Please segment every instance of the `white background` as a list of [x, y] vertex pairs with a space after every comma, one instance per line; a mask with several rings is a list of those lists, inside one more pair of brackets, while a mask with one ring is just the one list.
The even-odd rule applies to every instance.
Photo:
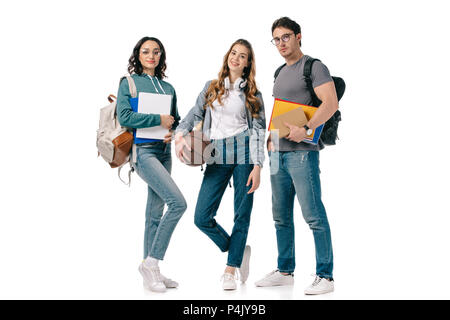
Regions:
[[[302, 46], [304, 53], [321, 59], [333, 74], [345, 78], [347, 90], [340, 104], [343, 119], [339, 129], [340, 143], [321, 152], [323, 198], [331, 225], [335, 259], [336, 293], [311, 299], [384, 299], [449, 298], [450, 236], [448, 130], [450, 107], [448, 100], [449, 47], [448, 38], [449, 23], [444, 1], [277, 1], [29, 1], [2, 2], [0, 10], [1, 45], [1, 87], [2, 186], [0, 207], [0, 299], [308, 299], [302, 291], [313, 279], [310, 275], [315, 269], [313, 236], [295, 203], [297, 269], [293, 288], [255, 289], [254, 282], [276, 267], [276, 243], [271, 211], [271, 194], [268, 165], [263, 169], [261, 187], [256, 193], [248, 241], [252, 246], [251, 273], [247, 284], [234, 292], [223, 292], [219, 281], [227, 259], [193, 224], [193, 214], [202, 176], [200, 169], [185, 167], [174, 158], [173, 175], [188, 202], [188, 209], [176, 229], [161, 268], [164, 273], [180, 282], [180, 288], [161, 295], [145, 291], [137, 268], [142, 258], [146, 184], [134, 173], [131, 188], [124, 186], [104, 161], [96, 157], [95, 139], [100, 107], [107, 104], [106, 95], [117, 92], [119, 77], [125, 74], [128, 59], [136, 42], [144, 36], [157, 36], [167, 49], [168, 81], [177, 89], [180, 116], [186, 115], [206, 81], [217, 76], [225, 53], [235, 39], [244, 38], [252, 42], [256, 55], [257, 81], [265, 101], [267, 118], [271, 115], [273, 71], [284, 62], [270, 42], [272, 21], [286, 15], [300, 23], [303, 37]], [[228, 188], [216, 218], [228, 231], [232, 226], [232, 190]]]

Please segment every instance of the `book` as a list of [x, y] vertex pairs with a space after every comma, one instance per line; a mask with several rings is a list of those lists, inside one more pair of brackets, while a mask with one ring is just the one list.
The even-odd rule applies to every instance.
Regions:
[[[133, 132], [134, 142], [136, 144], [146, 143], [153, 142], [161, 141], [161, 139], [149, 139], [137, 138], [136, 135], [136, 130], [137, 129], [133, 128]], [[133, 111], [136, 112], [138, 112], [138, 97], [134, 97], [136, 98], [130, 98], [129, 101]]]
[[[138, 144], [142, 143], [155, 142], [163, 140], [165, 138], [141, 138], [137, 136], [136, 135], [138, 129], [133, 129], [134, 143]], [[139, 107], [139, 97], [135, 97], [137, 98], [130, 98], [129, 101], [133, 111], [136, 112], [140, 112]], [[170, 107], [169, 105], [169, 111], [165, 114], [170, 114]], [[148, 112], [151, 113], [157, 113], [155, 112]], [[167, 134], [168, 130], [166, 130]]]
[[[158, 94], [143, 92], [139, 92], [138, 101], [138, 105], [137, 112], [141, 113], [152, 114], [170, 114], [170, 111], [172, 99], [171, 95], [162, 94]], [[136, 130], [136, 138], [153, 139], [164, 139], [164, 136], [170, 131], [160, 125], [156, 126], [147, 128], [141, 128]]]
[[[276, 129], [273, 123], [273, 119], [281, 115], [298, 108], [301, 107], [308, 121], [310, 120], [318, 108], [313, 106], [304, 105], [302, 104], [276, 98], [274, 102], [274, 106], [272, 112], [271, 118], [268, 129], [269, 131]], [[316, 145], [319, 141], [320, 136], [322, 132], [324, 124], [321, 125], [312, 131], [314, 132], [309, 136], [308, 136], [302, 141], [304, 142]]]
[[273, 128], [279, 130], [279, 138], [283, 138], [289, 135], [290, 131], [288, 127], [284, 124], [287, 123], [298, 127], [302, 127], [307, 124], [308, 120], [302, 108], [299, 107], [292, 110], [275, 117], [272, 120]]

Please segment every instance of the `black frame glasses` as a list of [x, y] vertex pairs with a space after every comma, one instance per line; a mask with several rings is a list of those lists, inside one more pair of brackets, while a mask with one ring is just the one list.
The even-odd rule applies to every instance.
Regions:
[[283, 34], [280, 38], [277, 37], [272, 39], [271, 42], [273, 45], [277, 46], [282, 42], [280, 41], [287, 42], [290, 40], [291, 35], [294, 35], [293, 31], [292, 33]]

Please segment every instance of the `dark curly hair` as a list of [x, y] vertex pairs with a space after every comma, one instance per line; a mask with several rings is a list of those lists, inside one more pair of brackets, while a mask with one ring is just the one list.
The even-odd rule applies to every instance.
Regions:
[[166, 77], [165, 72], [167, 67], [166, 62], [166, 54], [165, 49], [163, 45], [159, 39], [152, 37], [145, 37], [138, 41], [138, 42], [134, 48], [131, 57], [129, 58], [128, 71], [130, 75], [134, 73], [140, 75], [142, 74], [143, 70], [142, 65], [139, 60], [139, 56], [141, 47], [146, 41], [153, 41], [157, 43], [160, 48], [161, 54], [158, 66], [155, 69], [155, 76], [161, 80]]

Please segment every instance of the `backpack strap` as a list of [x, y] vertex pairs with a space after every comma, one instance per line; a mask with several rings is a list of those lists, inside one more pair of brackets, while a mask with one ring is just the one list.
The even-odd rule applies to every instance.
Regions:
[[131, 93], [132, 98], [136, 98], [137, 96], [137, 91], [135, 83], [132, 77], [128, 75], [124, 77], [126, 77], [129, 85], [130, 95]]
[[303, 75], [306, 77], [310, 78], [310, 77], [312, 70], [312, 66], [315, 61], [321, 61], [318, 59], [312, 58], [308, 58], [310, 59], [307, 59], [304, 66], [304, 70]]
[[286, 63], [284, 63], [284, 64], [277, 68], [277, 69], [274, 74], [274, 83], [279, 74], [281, 70], [285, 65], [286, 67]]
[[134, 165], [137, 161], [137, 154], [136, 145], [137, 144], [133, 143], [131, 153], [131, 160]]
[[134, 171], [130, 163], [130, 170], [128, 172], [128, 183], [124, 181], [121, 177], [120, 172], [121, 174], [121, 170], [126, 163], [122, 165], [118, 168], [118, 176], [119, 178], [124, 184], [129, 186], [130, 188], [131, 182], [131, 173]]
[[307, 88], [311, 95], [313, 101], [313, 105], [317, 107], [322, 103], [315, 93], [312, 83], [311, 75], [312, 71], [312, 66], [315, 61], [321, 61], [318, 59], [310, 58], [308, 59], [307, 59], [304, 66], [303, 75], [305, 81], [307, 86]]
[[[137, 96], [137, 91], [135, 83], [133, 79], [130, 75], [126, 75], [128, 76], [125, 76], [128, 82], [130, 93], [132, 98], [136, 98]], [[137, 160], [136, 151], [136, 145], [137, 144], [133, 143], [131, 153], [131, 157], [130, 162], [134, 164], [135, 164]], [[131, 174], [134, 170], [131, 164], [130, 165], [130, 169], [128, 173], [129, 179], [128, 185], [130, 186], [131, 180]], [[125, 183], [121, 178], [120, 176], [120, 172], [121, 168], [119, 168], [118, 173], [120, 180]]]

